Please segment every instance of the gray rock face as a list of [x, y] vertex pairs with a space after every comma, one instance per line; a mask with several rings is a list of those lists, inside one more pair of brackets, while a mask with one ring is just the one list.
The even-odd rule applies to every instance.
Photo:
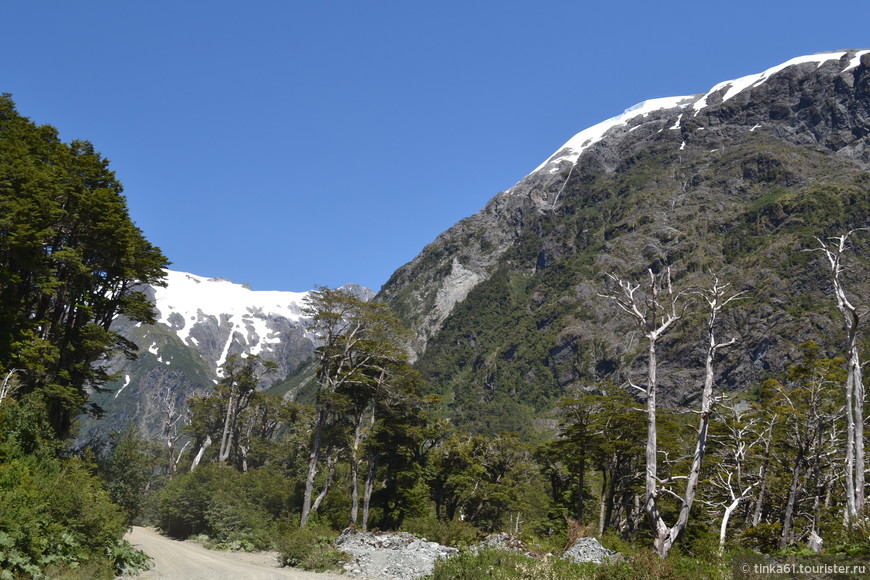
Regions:
[[615, 559], [618, 555], [617, 552], [605, 548], [594, 538], [584, 537], [586, 538], [579, 538], [573, 546], [563, 554], [562, 558], [578, 563], [582, 563], [593, 562], [598, 564]]
[[352, 559], [345, 567], [345, 572], [354, 577], [377, 579], [410, 580], [431, 574], [436, 561], [440, 558], [449, 557], [458, 553], [457, 549], [426, 541], [404, 532], [378, 534], [351, 529], [346, 529], [336, 541], [337, 548], [351, 555]]

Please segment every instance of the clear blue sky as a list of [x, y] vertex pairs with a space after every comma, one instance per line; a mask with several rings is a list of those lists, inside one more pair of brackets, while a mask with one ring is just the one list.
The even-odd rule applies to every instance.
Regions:
[[109, 160], [125, 187], [133, 219], [181, 270], [249, 283], [257, 290], [300, 290], [356, 282], [378, 289], [395, 270], [456, 221], [479, 210], [494, 194], [513, 185], [577, 132], [646, 99], [704, 92], [717, 82], [757, 72], [799, 55], [845, 48], [870, 48], [870, 2], [840, 4], [794, 1], [671, 2], [489, 1], [296, 1], [152, 0], [147, 2], [32, 0], [2, 3], [0, 92], [12, 93], [20, 113], [58, 128], [63, 139], [88, 138]]

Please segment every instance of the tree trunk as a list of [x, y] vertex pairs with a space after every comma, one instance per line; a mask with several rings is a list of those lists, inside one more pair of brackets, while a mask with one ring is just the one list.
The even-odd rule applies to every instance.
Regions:
[[647, 402], [647, 438], [645, 454], [646, 467], [645, 476], [645, 492], [644, 509], [655, 533], [654, 545], [657, 552], [661, 557], [665, 557], [670, 547], [664, 548], [667, 529], [659, 514], [657, 499], [658, 492], [657, 463], [656, 385], [656, 342], [654, 336], [649, 341], [648, 355]]
[[607, 519], [607, 500], [608, 502], [607, 487], [608, 479], [607, 474], [607, 470], [602, 470], [602, 481], [599, 504], [599, 515], [598, 536], [602, 535], [605, 529], [605, 523]]
[[377, 470], [377, 456], [370, 456], [368, 463], [367, 474], [364, 491], [363, 512], [361, 526], [363, 531], [367, 531], [371, 498], [373, 491]]
[[586, 462], [585, 457], [585, 449], [580, 458], [580, 462], [578, 480], [578, 493], [576, 509], [576, 519], [578, 523], [582, 524], [583, 520], [583, 504], [585, 497], [585, 466]]
[[743, 498], [743, 495], [734, 499], [725, 509], [720, 528], [718, 552], [719, 557], [723, 557], [726, 538], [727, 528], [730, 518], [734, 510], [736, 509]]
[[[219, 451], [219, 462], [227, 462], [230, 452], [230, 448], [232, 441], [232, 426], [236, 403], [236, 396], [232, 389], [227, 406], [226, 416], [221, 438], [221, 445]], [[231, 385], [229, 388], [234, 389]]]
[[206, 439], [203, 443], [193, 460], [190, 470], [192, 473], [201, 461], [205, 452], [212, 444], [212, 439], [209, 434]]
[[360, 465], [359, 448], [362, 438], [362, 419], [360, 415], [356, 415], [355, 420], [356, 425], [354, 432], [354, 437], [351, 450], [350, 466], [351, 476], [351, 493], [350, 526], [356, 526], [358, 522], [359, 504], [359, 469]]
[[311, 507], [309, 515], [316, 513], [325, 497], [329, 491], [334, 473], [336, 460], [334, 456], [330, 456], [327, 460], [327, 470], [326, 479], [323, 487]]
[[304, 527], [307, 525], [312, 507], [312, 499], [314, 482], [317, 472], [317, 465], [319, 460], [324, 428], [327, 419], [328, 413], [325, 408], [321, 408], [319, 412], [312, 441], [312, 445], [309, 460], [309, 466], [306, 478], [306, 483], [303, 500], [302, 512], [300, 520], [300, 527]]
[[795, 510], [798, 497], [801, 489], [800, 480], [802, 470], [803, 456], [799, 454], [792, 475], [787, 502], [783, 519], [782, 532], [778, 548], [783, 549], [787, 547], [789, 543], [791, 535], [791, 528], [793, 523]]
[[857, 336], [853, 339], [855, 343], [850, 350], [850, 367], [852, 371], [854, 384], [854, 394], [855, 450], [855, 505], [856, 513], [860, 516], [863, 512], [865, 505], [865, 457], [864, 434], [864, 399], [865, 395], [863, 381], [863, 374], [857, 344]]

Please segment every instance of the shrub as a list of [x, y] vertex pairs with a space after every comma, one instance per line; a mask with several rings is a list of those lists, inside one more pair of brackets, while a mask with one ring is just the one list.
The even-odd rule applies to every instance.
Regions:
[[439, 520], [431, 516], [408, 519], [404, 522], [403, 529], [419, 537], [444, 545], [462, 548], [470, 546], [478, 542], [482, 533], [470, 523], [456, 519], [451, 521], [447, 520]]
[[90, 578], [112, 577], [114, 560], [110, 552], [122, 538], [125, 528], [123, 511], [112, 503], [101, 483], [92, 473], [94, 466], [78, 458], [57, 458], [60, 446], [55, 442], [25, 444], [22, 435], [48, 429], [43, 419], [28, 402], [5, 401], [0, 416], [0, 533], [0, 569], [5, 577], [21, 576], [39, 578], [50, 572], [51, 577], [64, 577], [67, 570], [88, 568]]
[[592, 578], [595, 570], [595, 564], [581, 565], [555, 558], [535, 559], [514, 551], [487, 549], [474, 552], [465, 552], [455, 557], [438, 560], [428, 580], [578, 580]]
[[308, 570], [321, 571], [335, 570], [340, 569], [340, 565], [349, 559], [348, 555], [334, 548], [334, 542], [337, 536], [331, 529], [317, 524], [310, 524], [303, 528], [285, 526], [277, 542], [277, 547], [279, 552], [282, 565], [298, 567]]
[[256, 470], [244, 473], [222, 464], [198, 467], [194, 472], [178, 475], [159, 492], [157, 500], [157, 525], [170, 537], [183, 538], [203, 534], [210, 538], [210, 547], [249, 550], [270, 548], [276, 521], [289, 502], [289, 495], [281, 490], [285, 485], [275, 481], [272, 475]]

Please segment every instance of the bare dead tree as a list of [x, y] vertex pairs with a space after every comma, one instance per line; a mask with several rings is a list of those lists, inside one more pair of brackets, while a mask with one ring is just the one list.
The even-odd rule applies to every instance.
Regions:
[[[688, 305], [686, 292], [674, 292], [669, 267], [659, 278], [649, 269], [649, 281], [642, 298], [637, 295], [640, 285], [609, 275], [620, 287], [620, 292], [600, 296], [613, 300], [619, 308], [631, 316], [648, 343], [648, 358], [647, 381], [645, 390], [647, 423], [645, 491], [644, 511], [655, 531], [654, 547], [661, 557], [666, 557], [674, 542], [681, 536], [687, 525], [690, 511], [694, 502], [707, 441], [707, 433], [713, 404], [714, 360], [718, 350], [734, 343], [736, 339], [723, 343], [717, 342], [715, 332], [717, 318], [723, 308], [742, 294], [727, 295], [728, 284], [720, 284], [716, 277], [710, 289], [696, 293], [702, 295], [709, 306], [708, 329], [708, 343], [698, 433], [689, 476], [671, 477], [666, 481], [659, 479], [657, 432], [657, 342], [662, 335], [681, 319]], [[680, 504], [677, 520], [673, 526], [668, 525], [661, 514], [659, 501], [663, 493], [673, 496]], [[669, 488], [675, 479], [686, 479], [686, 487], [682, 497]]]
[[168, 475], [171, 479], [177, 471], [178, 464], [190, 441], [186, 442], [182, 449], [176, 452], [177, 444], [184, 435], [183, 428], [189, 421], [190, 415], [188, 410], [179, 410], [177, 402], [172, 389], [165, 385], [158, 393], [158, 403], [163, 414], [162, 431], [162, 437], [166, 449], [168, 466], [167, 467]]
[[753, 489], [763, 481], [764, 464], [757, 466], [756, 473], [747, 473], [747, 462], [751, 449], [768, 441], [773, 427], [773, 423], [766, 426], [760, 425], [758, 417], [746, 418], [747, 411], [734, 404], [718, 406], [728, 412], [728, 417], [720, 417], [725, 427], [725, 432], [722, 438], [723, 459], [709, 483], [725, 499], [707, 500], [703, 502], [715, 512], [722, 509], [722, 518], [720, 526], [718, 554], [723, 555], [730, 518], [743, 501], [751, 498]]
[[821, 250], [828, 260], [830, 267], [830, 277], [838, 307], [843, 317], [846, 331], [847, 373], [845, 388], [845, 413], [847, 430], [846, 437], [845, 465], [846, 475], [845, 480], [847, 496], [846, 507], [846, 515], [847, 525], [856, 522], [865, 505], [864, 391], [862, 368], [858, 344], [858, 332], [861, 316], [857, 308], [848, 298], [840, 276], [844, 269], [842, 261], [849, 237], [858, 230], [851, 230], [845, 234], [823, 240], [817, 237], [819, 247], [812, 250]]

